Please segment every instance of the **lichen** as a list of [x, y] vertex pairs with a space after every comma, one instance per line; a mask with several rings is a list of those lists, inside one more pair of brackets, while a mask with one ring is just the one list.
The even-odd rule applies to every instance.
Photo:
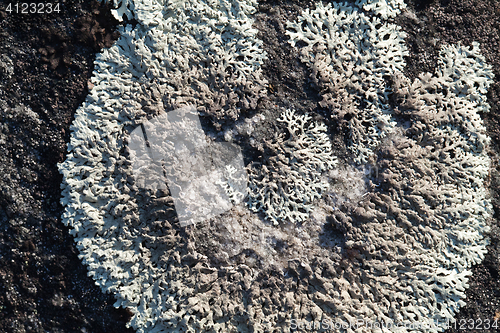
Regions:
[[400, 11], [406, 8], [406, 5], [403, 0], [356, 0], [356, 5], [363, 9], [367, 11], [371, 11], [380, 16], [384, 19], [395, 17], [400, 13]]
[[197, 112], [193, 106], [187, 106], [160, 115], [149, 121], [144, 122], [130, 133], [128, 141], [129, 156], [132, 164], [135, 183], [138, 187], [154, 191], [159, 189], [164, 190], [168, 187], [169, 192], [173, 199], [180, 225], [184, 226], [201, 222], [229, 210], [232, 205], [242, 202], [246, 193], [247, 179], [241, 149], [236, 145], [225, 142], [211, 142], [207, 140], [201, 125]]
[[254, 163], [249, 169], [249, 208], [256, 212], [262, 212], [276, 225], [281, 221], [301, 222], [309, 218], [309, 213], [313, 200], [318, 198], [329, 186], [322, 177], [322, 173], [335, 167], [337, 163], [332, 151], [331, 142], [327, 134], [325, 125], [314, 121], [307, 115], [299, 115], [291, 110], [285, 110], [276, 121], [284, 125], [286, 132], [278, 135], [271, 141], [266, 141], [266, 147], [269, 151], [266, 163], [259, 165]]
[[[485, 90], [492, 81], [491, 67], [486, 65], [476, 43], [470, 48], [459, 46], [443, 46], [436, 75], [424, 73], [411, 84], [408, 79], [398, 77], [395, 91], [401, 102], [400, 111], [412, 121], [408, 129], [401, 128], [385, 140], [378, 151], [378, 175], [372, 179], [377, 185], [377, 190], [369, 193], [354, 205], [345, 201], [334, 214], [334, 224], [345, 233], [347, 248], [356, 251], [361, 258], [360, 264], [371, 269], [364, 271], [363, 277], [378, 294], [389, 299], [375, 304], [365, 303], [372, 315], [384, 321], [403, 321], [409, 323], [426, 319], [435, 322], [453, 321], [453, 316], [464, 303], [470, 266], [481, 262], [486, 252], [488, 225], [492, 209], [488, 193], [485, 187], [490, 162], [487, 152], [489, 139], [478, 112], [486, 110], [482, 93], [480, 98], [472, 98], [479, 88], [473, 88], [467, 93], [457, 89], [457, 83], [472, 87], [474, 82], [483, 82]], [[449, 63], [457, 64], [457, 72], [448, 70]], [[428, 332], [444, 331], [438, 326]], [[476, 70], [463, 72], [467, 65]]]
[[314, 10], [306, 9], [294, 22], [287, 22], [287, 33], [290, 37], [289, 43], [300, 50], [301, 59], [309, 68], [313, 82], [319, 87], [322, 99], [320, 106], [330, 108], [333, 118], [342, 123], [347, 122], [350, 134], [349, 141], [354, 161], [361, 164], [366, 163], [383, 138], [394, 129], [395, 123], [392, 118], [393, 111], [389, 104], [389, 96], [391, 89], [388, 78], [402, 71], [405, 65], [404, 56], [409, 55], [403, 39], [405, 35], [397, 25], [384, 22], [379, 18], [365, 14], [358, 9], [343, 3], [335, 3], [324, 6], [320, 1]]
[[118, 10], [141, 23], [134, 30], [127, 26], [120, 31], [121, 38], [111, 49], [103, 53], [104, 58], [97, 59], [105, 68], [109, 66], [108, 62], [114, 57], [121, 69], [149, 85], [152, 81], [163, 96], [164, 108], [173, 109], [188, 105], [196, 105], [198, 111], [211, 117], [215, 125], [219, 128], [224, 124], [238, 119], [241, 112], [256, 108], [259, 101], [265, 97], [267, 81], [263, 77], [260, 67], [267, 54], [262, 50], [261, 41], [256, 38], [257, 30], [253, 28], [251, 16], [255, 11], [256, 2], [252, 0], [238, 1], [235, 5], [226, 1], [204, 1], [194, 0], [182, 2], [174, 1], [163, 2], [159, 1], [133, 1], [123, 0]]
[[[343, 170], [335, 171], [336, 164], [325, 124], [307, 115], [288, 110], [277, 119], [283, 130], [261, 144], [265, 153], [261, 164], [251, 166], [250, 197], [262, 206], [253, 206], [277, 224], [268, 223], [242, 204], [197, 225], [180, 226], [171, 192], [164, 188], [140, 188], [133, 176], [134, 169], [127, 144], [134, 127], [168, 110], [170, 106], [201, 98], [197, 107], [208, 108], [200, 82], [207, 84], [211, 76], [197, 76], [190, 82], [191, 74], [205, 71], [204, 59], [224, 54], [234, 62], [234, 68], [251, 81], [259, 63], [233, 55], [234, 45], [258, 45], [253, 30], [240, 31], [241, 42], [230, 39], [216, 42], [222, 25], [236, 17], [247, 18], [255, 2], [201, 2], [196, 3], [166, 2], [158, 15], [156, 3], [134, 2], [135, 8], [125, 6], [138, 22], [137, 28], [122, 28], [122, 38], [98, 57], [90, 96], [76, 112], [66, 161], [58, 166], [63, 176], [63, 220], [74, 236], [82, 260], [101, 289], [116, 296], [116, 304], [133, 312], [129, 325], [139, 332], [289, 332], [293, 323], [324, 322], [346, 326], [359, 325], [357, 332], [377, 332], [370, 323], [406, 323], [451, 320], [462, 304], [471, 266], [484, 258], [491, 207], [486, 185], [490, 160], [487, 151], [489, 141], [478, 112], [488, 111], [485, 93], [493, 77], [476, 43], [470, 49], [459, 45], [443, 47], [435, 75], [423, 73], [412, 83], [402, 75], [404, 49], [401, 30], [345, 4], [321, 6], [303, 13], [291, 36], [306, 41], [303, 57], [315, 77], [324, 79], [319, 86], [328, 88], [322, 103], [338, 114], [353, 112], [352, 128], [361, 131], [350, 137], [361, 162], [369, 158], [377, 172], [366, 175], [343, 161], [353, 182], [352, 194]], [[394, 95], [395, 112], [387, 106], [388, 90]], [[420, 330], [400, 327], [388, 330], [406, 333]], [[251, 132], [253, 125], [237, 126], [236, 131]], [[225, 188], [229, 193], [240, 184], [230, 181]], [[426, 332], [442, 332], [444, 327], [429, 327]], [[345, 59], [346, 68], [336, 64], [337, 59]], [[222, 111], [212, 119], [227, 119]], [[188, 31], [202, 31], [206, 33], [190, 36]], [[228, 168], [226, 178], [231, 179], [234, 170]], [[211, 85], [219, 95], [222, 85]], [[371, 134], [368, 142], [359, 133]], [[383, 76], [390, 75], [391, 87]], [[188, 58], [191, 50], [197, 58]], [[217, 48], [228, 43], [229, 49]], [[186, 19], [184, 26], [177, 19]], [[347, 101], [354, 101], [350, 110]]]
[[129, 324], [140, 332], [154, 332], [156, 327], [174, 326], [183, 321], [183, 313], [176, 312], [185, 296], [195, 293], [193, 287], [181, 282], [184, 276], [196, 284], [193, 272], [202, 268], [186, 265], [186, 246], [193, 247], [181, 237], [184, 232], [179, 225], [172, 198], [166, 190], [139, 188], [135, 182], [127, 144], [132, 130], [147, 119], [155, 117], [178, 106], [194, 104], [199, 112], [210, 115], [216, 127], [236, 119], [240, 112], [256, 106], [265, 93], [260, 65], [265, 56], [255, 35], [250, 16], [255, 10], [253, 1], [227, 2], [223, 1], [155, 2], [123, 1], [116, 14], [120, 17], [122, 13], [139, 22], [134, 28], [130, 24], [120, 28], [120, 37], [114, 45], [97, 56], [92, 82], [94, 86], [83, 105], [76, 111], [66, 161], [58, 166], [63, 176], [61, 203], [65, 206], [63, 220], [74, 236], [83, 262], [98, 285], [106, 292], [113, 293], [117, 299], [116, 305], [129, 309], [134, 314]]

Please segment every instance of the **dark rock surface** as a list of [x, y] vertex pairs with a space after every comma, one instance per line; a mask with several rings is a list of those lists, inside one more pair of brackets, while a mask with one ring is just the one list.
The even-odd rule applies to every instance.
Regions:
[[61, 221], [60, 188], [61, 179], [55, 164], [64, 160], [73, 114], [88, 93], [88, 84], [96, 51], [112, 42], [115, 23], [107, 9], [94, 2], [80, 1], [60, 2], [60, 13], [44, 14], [18, 14], [5, 12], [7, 3], [0, 4], [0, 156], [0, 332], [126, 332], [125, 324], [128, 314], [113, 307], [113, 296], [103, 294], [86, 273], [86, 268], [81, 264], [72, 238]]
[[[113, 308], [113, 295], [104, 295], [86, 274], [86, 267], [81, 264], [72, 238], [61, 221], [60, 188], [61, 178], [56, 165], [64, 160], [70, 125], [75, 111], [87, 95], [96, 52], [111, 44], [116, 35], [114, 28], [117, 23], [110, 15], [107, 8], [94, 2], [78, 0], [60, 1], [60, 13], [44, 14], [19, 14], [6, 12], [7, 1], [0, 4], [0, 332], [127, 332], [125, 325], [129, 316], [126, 310]], [[474, 267], [467, 292], [467, 304], [457, 316], [457, 326], [446, 332], [463, 332], [459, 325], [473, 319], [475, 329], [465, 329], [470, 332], [494, 332], [498, 330], [480, 328], [479, 321], [500, 316], [499, 248], [500, 172], [498, 157], [500, 146], [500, 2], [496, 0], [444, 0], [440, 1], [408, 0], [410, 11], [395, 20], [408, 33], [407, 44], [411, 54], [407, 61], [407, 75], [413, 77], [424, 71], [434, 72], [439, 47], [444, 43], [461, 43], [468, 46], [473, 41], [480, 42], [482, 51], [495, 73], [495, 82], [487, 93], [492, 112], [484, 116], [492, 142], [491, 188], [495, 212], [488, 255], [483, 263]], [[270, 82], [270, 102], [306, 110], [317, 110], [318, 92], [308, 80], [304, 68], [286, 41], [284, 22], [297, 16], [303, 8], [315, 6], [313, 1], [277, 1], [261, 1], [255, 22], [270, 57], [264, 67]], [[342, 156], [343, 131], [339, 129], [331, 135]]]

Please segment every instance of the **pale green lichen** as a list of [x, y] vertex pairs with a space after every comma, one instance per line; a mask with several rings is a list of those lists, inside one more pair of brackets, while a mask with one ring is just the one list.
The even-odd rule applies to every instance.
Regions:
[[[454, 315], [464, 303], [470, 267], [481, 262], [486, 252], [488, 226], [492, 211], [489, 194], [485, 187], [490, 164], [487, 148], [489, 141], [479, 113], [485, 110], [482, 93], [480, 98], [470, 99], [477, 87], [466, 93], [457, 89], [457, 81], [470, 87], [475, 82], [482, 82], [485, 90], [492, 82], [492, 71], [479, 53], [478, 45], [474, 44], [470, 49], [459, 45], [443, 47], [435, 77], [426, 72], [412, 83], [400, 75], [396, 80], [395, 92], [402, 103], [399, 109], [411, 119], [411, 127], [395, 132], [383, 142], [378, 153], [378, 176], [371, 180], [378, 182], [378, 189], [369, 193], [355, 204], [345, 203], [334, 214], [334, 223], [345, 232], [347, 247], [356, 251], [363, 265], [372, 268], [364, 274], [369, 286], [390, 301], [376, 304], [364, 303], [375, 318], [384, 322], [397, 321], [408, 323], [425, 320], [442, 323], [453, 320]], [[426, 331], [430, 332], [442, 332], [445, 326], [437, 326]], [[456, 71], [448, 71], [448, 64], [457, 64]], [[475, 70], [457, 76], [469, 66]], [[360, 280], [357, 289], [365, 285]]]
[[301, 222], [308, 219], [313, 200], [318, 198], [329, 186], [322, 177], [322, 173], [335, 167], [337, 163], [336, 158], [333, 154], [330, 140], [326, 132], [326, 125], [313, 121], [309, 115], [299, 115], [290, 110], [285, 110], [276, 121], [284, 125], [287, 133], [282, 133], [272, 140], [266, 143], [266, 148], [270, 151], [266, 163], [257, 166], [253, 164], [249, 169], [249, 207], [256, 212], [262, 212], [276, 225], [281, 221]]
[[[203, 111], [215, 105], [214, 118], [223, 119], [239, 107], [224, 89], [236, 87], [231, 83], [210, 83], [222, 69], [235, 72], [225, 81], [252, 83], [263, 57], [248, 15], [254, 11], [255, 1], [166, 1], [124, 1], [118, 14], [132, 15], [139, 23], [136, 28], [121, 28], [121, 39], [98, 57], [92, 81], [95, 85], [84, 104], [76, 112], [66, 161], [59, 166], [63, 179], [63, 220], [74, 236], [83, 262], [98, 285], [118, 299], [115, 305], [130, 309], [133, 315], [129, 324], [139, 332], [245, 332], [290, 331], [294, 323], [328, 322], [349, 325], [364, 321], [356, 332], [377, 332], [370, 323], [407, 323], [451, 320], [463, 303], [470, 267], [484, 258], [491, 207], [486, 184], [489, 165], [488, 138], [478, 112], [488, 110], [485, 93], [494, 75], [474, 43], [470, 49], [459, 45], [443, 47], [435, 75], [427, 73], [411, 82], [402, 75], [405, 51], [400, 29], [346, 4], [322, 5], [303, 13], [290, 37], [306, 42], [303, 55], [319, 87], [325, 88], [323, 104], [339, 114], [355, 112], [351, 142], [364, 161], [375, 152], [377, 173], [364, 179], [361, 172], [348, 173], [357, 187], [331, 207], [332, 189], [349, 192], [348, 184], [328, 186], [322, 177], [325, 170], [333, 182], [346, 173], [331, 171], [337, 165], [324, 123], [288, 109], [278, 120], [283, 126], [283, 135], [264, 143], [268, 153], [260, 166], [253, 165], [251, 197], [262, 206], [252, 206], [278, 225], [265, 223], [243, 205], [194, 227], [182, 228], [178, 226], [170, 194], [137, 188], [125, 146], [131, 130], [139, 123], [161, 113], [173, 105], [196, 101]], [[388, 93], [394, 93], [396, 108], [410, 120], [407, 126], [397, 124], [387, 103]], [[400, 1], [384, 1], [396, 10], [403, 9]], [[213, 73], [207, 60], [224, 63]], [[420, 331], [402, 327], [388, 331], [404, 333]], [[384, 75], [391, 75], [394, 87], [384, 81]], [[430, 333], [443, 331], [441, 326], [425, 330]], [[227, 184], [229, 191], [240, 186], [235, 182]], [[251, 125], [241, 127], [243, 134], [251, 130]], [[383, 1], [364, 1], [365, 6]], [[238, 97], [243, 106], [246, 94]], [[227, 170], [229, 179], [235, 170]]]
[[[121, 7], [127, 16], [132, 17], [141, 23], [134, 30], [129, 26], [120, 28], [121, 38], [112, 48], [102, 53], [115, 57], [114, 63], [108, 64], [105, 57], [102, 61], [101, 76], [112, 67], [116, 70], [121, 70], [143, 81], [144, 85], [154, 85], [163, 97], [163, 107], [168, 110], [188, 105], [195, 105], [198, 111], [211, 117], [215, 126], [220, 127], [239, 118], [240, 114], [256, 107], [259, 101], [265, 98], [267, 81], [263, 78], [260, 66], [267, 57], [261, 46], [262, 42], [256, 38], [257, 30], [253, 28], [251, 16], [255, 11], [256, 2], [252, 0], [240, 1], [234, 4], [229, 1], [202, 1], [194, 0], [182, 2], [168, 1], [135, 1], [123, 0]], [[101, 66], [99, 57], [96, 65]]]
[[486, 100], [486, 92], [494, 77], [491, 67], [486, 62], [485, 58], [481, 55], [478, 42], [473, 42], [470, 48], [464, 47], [459, 43], [458, 45], [443, 46], [440, 52], [438, 76], [444, 80], [443, 84], [447, 86], [450, 91], [459, 97], [464, 97], [472, 102], [477, 103], [480, 112], [489, 112], [489, 106]]
[[[179, 225], [174, 225], [175, 217], [172, 199], [167, 193], [159, 193], [137, 187], [126, 147], [129, 134], [138, 124], [178, 106], [194, 104], [200, 112], [210, 115], [216, 126], [238, 118], [240, 112], [253, 108], [266, 93], [260, 67], [265, 56], [250, 17], [255, 10], [256, 1], [187, 1], [183, 2], [163, 1], [127, 1], [114, 2], [121, 7], [115, 13], [120, 19], [122, 14], [139, 22], [134, 28], [130, 25], [119, 28], [120, 36], [114, 45], [97, 56], [92, 81], [94, 87], [81, 107], [76, 111], [67, 158], [59, 167], [63, 177], [63, 197], [61, 201], [65, 208], [63, 220], [75, 237], [82, 261], [88, 266], [89, 274], [105, 292], [113, 293], [117, 299], [115, 305], [130, 309], [133, 314], [129, 324], [139, 332], [175, 331], [182, 321], [184, 312], [177, 312], [184, 297], [196, 297], [198, 292], [183, 277], [191, 278], [193, 268], [200, 274], [200, 266], [195, 268], [181, 264], [182, 247], [187, 245], [179, 235]], [[198, 318], [196, 324], [219, 325], [216, 319]]]
[[330, 109], [334, 118], [341, 122], [347, 122], [349, 130], [349, 148], [353, 154], [353, 158], [356, 163], [366, 163], [383, 138], [394, 129], [395, 123], [392, 118], [393, 111], [389, 104], [389, 96], [391, 89], [387, 79], [402, 71], [405, 65], [404, 56], [409, 55], [404, 42], [405, 33], [398, 26], [383, 21], [379, 18], [365, 14], [360, 10], [345, 3], [331, 3], [325, 6], [320, 1], [314, 10], [305, 10], [294, 22], [287, 22], [287, 33], [290, 37], [289, 43], [294, 47], [300, 42], [302, 46], [298, 47], [302, 60], [311, 69], [311, 77], [320, 90], [323, 101], [319, 104]]
[[406, 8], [406, 5], [403, 0], [356, 0], [356, 5], [362, 8], [367, 11], [370, 11], [380, 16], [384, 19], [395, 17], [400, 13], [400, 11]]

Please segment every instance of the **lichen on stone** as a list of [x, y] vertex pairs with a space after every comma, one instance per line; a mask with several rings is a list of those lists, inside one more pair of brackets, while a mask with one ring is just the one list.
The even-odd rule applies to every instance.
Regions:
[[403, 0], [356, 0], [356, 5], [363, 9], [367, 11], [371, 11], [380, 16], [384, 19], [395, 17], [400, 13], [400, 11], [406, 8], [406, 5]]
[[281, 221], [301, 222], [308, 219], [313, 200], [319, 197], [329, 186], [322, 177], [322, 173], [336, 166], [336, 158], [333, 154], [330, 140], [327, 133], [325, 125], [312, 120], [310, 115], [300, 115], [291, 110], [285, 110], [276, 121], [284, 125], [287, 133], [280, 133], [272, 140], [265, 142], [268, 156], [266, 161], [260, 165], [254, 163], [249, 169], [249, 208], [256, 212], [262, 212], [276, 225]]
[[242, 202], [246, 194], [247, 180], [241, 149], [236, 145], [225, 142], [211, 142], [207, 140], [201, 125], [198, 114], [194, 106], [187, 106], [160, 115], [149, 121], [144, 122], [130, 133], [128, 144], [129, 155], [133, 168], [135, 183], [138, 187], [154, 191], [168, 189], [173, 200], [180, 225], [184, 226], [204, 221], [229, 210], [232, 205]]
[[319, 87], [322, 99], [320, 106], [330, 108], [333, 117], [340, 122], [347, 122], [349, 130], [349, 147], [353, 154], [353, 160], [357, 163], [366, 163], [383, 138], [394, 129], [395, 123], [391, 118], [393, 111], [389, 104], [389, 96], [391, 89], [388, 79], [403, 70], [405, 65], [404, 56], [409, 55], [404, 42], [405, 33], [395, 24], [384, 22], [378, 17], [363, 13], [360, 9], [344, 3], [330, 3], [325, 6], [319, 1], [315, 10], [306, 9], [294, 22], [287, 22], [287, 33], [290, 37], [289, 43], [300, 50], [301, 59], [310, 68], [312, 81]]
[[[366, 175], [344, 161], [345, 170], [335, 171], [337, 164], [325, 124], [304, 113], [286, 109], [276, 121], [276, 135], [263, 141], [263, 160], [250, 166], [250, 207], [277, 223], [268, 223], [244, 204], [236, 204], [231, 210], [195, 225], [181, 226], [169, 188], [141, 188], [134, 177], [128, 144], [135, 127], [173, 108], [196, 100], [196, 108], [207, 111], [211, 98], [230, 85], [207, 84], [214, 76], [204, 75], [211, 67], [203, 61], [225, 54], [244, 79], [259, 71], [259, 58], [234, 56], [246, 45], [257, 46], [249, 53], [262, 55], [253, 30], [242, 23], [233, 23], [244, 30], [229, 33], [239, 38], [217, 41], [233, 18], [247, 18], [255, 3], [250, 1], [223, 2], [166, 2], [160, 13], [154, 10], [160, 2], [136, 2], [128, 8], [139, 24], [121, 29], [122, 38], [97, 58], [92, 91], [76, 113], [66, 161], [58, 166], [63, 176], [63, 221], [75, 237], [80, 256], [97, 285], [117, 298], [115, 305], [131, 310], [130, 326], [138, 332], [290, 332], [294, 323], [326, 322], [351, 327], [362, 321], [356, 332], [377, 332], [372, 323], [406, 323], [451, 320], [463, 303], [471, 266], [484, 258], [491, 207], [486, 185], [489, 165], [488, 138], [478, 112], [488, 111], [485, 93], [492, 79], [491, 69], [485, 62], [477, 47], [447, 46], [442, 49], [435, 76], [426, 72], [411, 82], [402, 75], [404, 49], [401, 30], [346, 4], [318, 5], [317, 11], [305, 11], [290, 37], [305, 42], [303, 57], [324, 93], [323, 106], [329, 107], [337, 121], [350, 113], [351, 139], [358, 162], [370, 160], [378, 172]], [[230, 138], [249, 133], [261, 117], [255, 116], [253, 121], [236, 123], [233, 130], [220, 133]], [[229, 102], [211, 117], [222, 124], [230, 118], [224, 112], [243, 105], [244, 96], [236, 104]], [[231, 181], [224, 184], [229, 195], [241, 185]], [[402, 326], [387, 331], [406, 333], [420, 331]], [[394, 94], [395, 111], [387, 106], [389, 93]], [[430, 327], [425, 332], [442, 332], [444, 327]], [[226, 178], [231, 179], [235, 171], [228, 167]]]
[[464, 97], [472, 102], [477, 103], [477, 108], [483, 112], [488, 112], [490, 107], [486, 100], [486, 92], [494, 77], [491, 67], [486, 62], [485, 58], [480, 54], [479, 43], [473, 42], [470, 48], [464, 47], [459, 44], [457, 45], [443, 46], [440, 52], [438, 76], [444, 80], [443, 84], [453, 93], [459, 97]]
[[135, 8], [133, 0], [103, 0], [104, 3], [110, 2], [112, 5], [114, 9], [111, 10], [112, 15], [119, 21], [123, 21], [123, 16], [130, 20], [134, 17], [133, 12]]
[[[378, 175], [372, 180], [378, 189], [367, 194], [362, 201], [354, 205], [346, 202], [334, 214], [334, 224], [345, 233], [347, 247], [358, 253], [362, 265], [371, 268], [363, 272], [363, 277], [382, 299], [376, 305], [365, 302], [373, 316], [388, 321], [413, 322], [424, 319], [437, 322], [453, 321], [454, 315], [464, 303], [470, 266], [481, 262], [486, 252], [487, 236], [492, 209], [486, 185], [490, 162], [487, 151], [489, 139], [478, 112], [485, 111], [483, 97], [470, 99], [475, 88], [468, 94], [456, 88], [458, 82], [470, 87], [475, 82], [483, 82], [485, 90], [492, 82], [491, 69], [479, 53], [478, 44], [469, 48], [459, 46], [443, 46], [436, 74], [424, 73], [412, 83], [400, 76], [396, 81], [395, 92], [401, 102], [400, 111], [412, 120], [408, 128], [401, 127], [384, 141], [378, 151]], [[457, 71], [448, 71], [447, 64], [462, 64], [465, 60], [475, 71], [459, 72], [466, 67], [457, 66]], [[445, 328], [437, 326], [428, 332], [441, 332]]]
[[[114, 294], [117, 299], [115, 305], [130, 309], [132, 316], [129, 325], [139, 332], [176, 331], [185, 318], [181, 303], [186, 302], [185, 307], [192, 305], [185, 297], [194, 297], [198, 291], [196, 274], [204, 275], [205, 269], [198, 265], [194, 268], [185, 262], [203, 259], [203, 255], [186, 258], [193, 244], [181, 237], [186, 233], [179, 225], [172, 198], [167, 190], [158, 187], [154, 190], [138, 187], [133, 176], [133, 168], [127, 147], [131, 132], [140, 124], [179, 106], [194, 104], [197, 110], [210, 116], [216, 126], [237, 119], [240, 112], [254, 107], [265, 94], [260, 66], [265, 56], [255, 35], [250, 16], [255, 10], [255, 1], [216, 1], [158, 2], [122, 1], [117, 15], [125, 14], [138, 22], [136, 26], [127, 25], [119, 28], [120, 37], [114, 45], [97, 56], [91, 81], [94, 86], [84, 103], [76, 112], [66, 160], [58, 166], [63, 176], [63, 221], [71, 230], [80, 252], [79, 256], [103, 291]], [[199, 318], [196, 322], [198, 326], [207, 321], [217, 326], [216, 319]]]
[[194, 0], [181, 2], [175, 1], [124, 1], [120, 3], [127, 16], [132, 17], [141, 23], [133, 30], [128, 26], [119, 31], [122, 36], [117, 44], [125, 53], [133, 56], [134, 61], [130, 62], [130, 71], [135, 77], [155, 82], [164, 97], [163, 103], [168, 110], [191, 104], [196, 105], [198, 111], [211, 117], [215, 125], [219, 128], [226, 122], [231, 122], [239, 118], [241, 112], [256, 108], [258, 102], [265, 97], [267, 81], [263, 77], [260, 67], [267, 54], [262, 50], [261, 43], [256, 37], [257, 30], [253, 28], [251, 16], [255, 11], [256, 2], [252, 0], [240, 1], [235, 5], [227, 1], [206, 1]]

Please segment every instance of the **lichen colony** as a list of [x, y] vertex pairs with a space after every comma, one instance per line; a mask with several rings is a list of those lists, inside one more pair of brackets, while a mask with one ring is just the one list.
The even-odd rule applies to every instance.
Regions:
[[[350, 160], [338, 161], [326, 123], [300, 111], [277, 106], [273, 135], [259, 143], [267, 158], [248, 162], [248, 195], [243, 203], [235, 199], [230, 210], [193, 225], [180, 225], [171, 193], [164, 187], [144, 188], [134, 179], [129, 142], [133, 130], [179, 107], [194, 106], [200, 116], [229, 138], [235, 121], [257, 122], [266, 94], [266, 78], [261, 66], [266, 55], [251, 22], [258, 3], [254, 0], [114, 1], [116, 18], [136, 19], [137, 24], [120, 27], [121, 38], [97, 57], [90, 94], [76, 113], [66, 161], [58, 166], [63, 176], [63, 222], [71, 228], [82, 260], [101, 289], [115, 295], [118, 305], [134, 313], [129, 325], [140, 332], [289, 332], [293, 323], [326, 321], [347, 325], [357, 322], [401, 323], [451, 320], [462, 304], [470, 266], [482, 261], [486, 251], [488, 224], [492, 211], [486, 186], [490, 161], [487, 152], [489, 139], [479, 113], [489, 111], [485, 95], [494, 75], [476, 44], [443, 46], [434, 73], [423, 73], [412, 82], [404, 76], [406, 49], [403, 30], [389, 21], [407, 7], [402, 0], [366, 0], [353, 3], [319, 3], [286, 25], [289, 43], [296, 48], [322, 98], [318, 106], [334, 121], [348, 121]], [[252, 126], [248, 125], [242, 151], [253, 145]], [[377, 173], [352, 172], [350, 181], [343, 172], [369, 166]], [[376, 332], [368, 325], [360, 325], [358, 332]], [[392, 332], [418, 332], [422, 330], [403, 327]], [[237, 183], [229, 181], [221, 186], [229, 192]], [[207, 133], [206, 140], [216, 142], [221, 137]], [[228, 166], [229, 178], [238, 170]], [[441, 332], [439, 325], [425, 332]]]

